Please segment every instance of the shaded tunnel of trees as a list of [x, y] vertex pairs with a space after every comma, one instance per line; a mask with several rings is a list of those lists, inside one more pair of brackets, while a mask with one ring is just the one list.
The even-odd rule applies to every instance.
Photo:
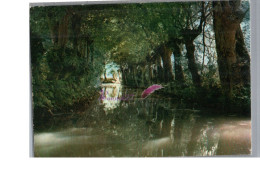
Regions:
[[232, 1], [152, 3], [132, 4], [88, 5], [30, 7], [30, 34], [33, 99], [34, 114], [39, 115], [46, 113], [53, 115], [61, 110], [69, 112], [83, 103], [87, 104], [99, 94], [100, 76], [105, 72], [105, 65], [111, 62], [117, 63], [120, 67], [119, 72], [122, 78], [122, 84], [131, 87], [145, 88], [155, 83], [162, 84], [165, 88], [162, 93], [202, 107], [216, 108], [227, 111], [237, 111], [241, 113], [250, 113], [250, 33], [249, 2], [245, 1], [236, 0]]

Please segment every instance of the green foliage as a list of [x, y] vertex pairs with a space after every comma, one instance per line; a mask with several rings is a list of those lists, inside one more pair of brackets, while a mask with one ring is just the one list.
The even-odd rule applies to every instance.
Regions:
[[[63, 110], [68, 108], [82, 100], [90, 100], [96, 93], [96, 88], [95, 86], [99, 84], [99, 75], [102, 71], [103, 67], [103, 63], [88, 63], [85, 57], [78, 55], [77, 50], [73, 48], [69, 40], [65, 48], [50, 42], [50, 37], [45, 37], [44, 33], [46, 32], [45, 27], [35, 28], [32, 23], [31, 28], [31, 59], [32, 77], [33, 99], [34, 112], [40, 112], [44, 110], [53, 112]], [[31, 23], [34, 20], [32, 15]]]
[[74, 104], [79, 102], [83, 98], [89, 99], [93, 95], [94, 91], [93, 90], [95, 84], [98, 84], [98, 80], [99, 74], [102, 70], [102, 66], [97, 64], [95, 68], [90, 64], [85, 65], [85, 59], [79, 57], [74, 55], [71, 49], [67, 49], [63, 52], [60, 51], [64, 49], [56, 48], [49, 48], [40, 59], [39, 57], [38, 60], [39, 66], [33, 66], [33, 78], [32, 76], [33, 83], [34, 107], [45, 107], [49, 109], [58, 110]]
[[233, 109], [238, 111], [239, 112], [243, 113], [250, 114], [251, 108], [251, 91], [250, 87], [238, 87], [238, 88], [234, 90], [233, 94], [233, 98], [231, 103], [233, 107]]
[[[146, 86], [149, 82], [141, 83], [142, 79], [149, 77], [148, 73], [143, 75], [143, 71], [147, 71], [150, 60], [147, 60], [147, 56], [152, 56], [152, 54], [158, 54], [158, 47], [164, 44], [181, 40], [189, 34], [183, 33], [183, 29], [197, 29], [200, 22], [201, 12], [201, 2], [187, 2], [183, 3], [146, 3], [102, 5], [67, 6], [58, 6], [34, 7], [30, 9], [30, 29], [31, 59], [33, 94], [34, 110], [49, 110], [53, 112], [67, 109], [85, 99], [89, 99], [96, 94], [96, 89], [99, 85], [100, 77], [105, 70], [105, 65], [113, 62], [124, 68], [133, 70], [125, 77], [130, 85], [136, 86], [136, 83], [141, 86]], [[193, 85], [190, 71], [185, 54], [185, 48], [182, 49], [183, 59], [181, 63], [183, 70], [185, 79], [185, 83], [171, 82], [165, 92], [180, 99], [184, 100], [188, 103], [197, 103], [197, 105], [207, 105], [221, 108], [221, 105], [225, 105], [226, 99], [222, 92], [219, 79], [216, 58], [215, 45], [212, 19], [209, 15], [205, 29], [205, 36], [206, 38], [203, 44], [203, 38], [201, 33], [193, 42], [196, 46], [195, 57], [202, 80], [202, 86], [201, 90], [197, 90]], [[234, 92], [234, 97], [233, 104], [247, 109], [250, 104], [250, 91], [247, 89], [243, 89]], [[210, 2], [206, 2], [206, 12], [209, 13], [210, 9]], [[134, 75], [136, 79], [132, 79], [134, 70]], [[164, 82], [160, 80], [155, 83]], [[202, 47], [207, 44], [206, 48]], [[155, 64], [155, 60], [151, 62]], [[162, 76], [157, 76], [158, 79]]]

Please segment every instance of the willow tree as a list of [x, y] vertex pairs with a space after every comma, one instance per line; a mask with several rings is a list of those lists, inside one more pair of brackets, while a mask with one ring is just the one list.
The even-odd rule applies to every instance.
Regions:
[[[188, 63], [188, 67], [191, 73], [192, 77], [193, 83], [197, 88], [201, 88], [201, 76], [199, 73], [198, 66], [195, 59], [195, 49], [194, 40], [201, 34], [202, 30], [202, 26], [205, 21], [206, 17], [205, 12], [205, 4], [206, 3], [203, 2], [199, 3], [195, 3], [197, 4], [191, 3], [186, 4], [182, 7], [185, 8], [185, 6], [187, 11], [186, 16], [186, 20], [182, 30], [183, 35], [183, 39], [182, 40], [186, 47], [187, 53]], [[197, 23], [199, 19], [199, 24], [197, 24]]]
[[213, 6], [214, 10], [213, 12], [215, 37], [217, 54], [217, 60], [219, 69], [219, 73], [222, 87], [227, 97], [232, 98], [233, 90], [237, 87], [243, 85], [242, 74], [244, 74], [244, 81], [248, 84], [250, 72], [249, 71], [249, 65], [250, 59], [244, 44], [243, 36], [241, 30], [240, 25], [247, 11], [241, 9], [241, 0], [236, 0], [234, 1], [213, 2]]
[[[179, 12], [180, 7], [181, 7], [179, 3], [159, 3], [155, 4], [151, 4], [148, 6], [143, 5], [144, 7], [144, 17], [146, 17], [146, 21], [148, 30], [153, 33], [156, 33], [157, 36], [159, 36], [156, 44], [154, 47], [152, 54], [153, 57], [150, 58], [157, 70], [158, 76], [160, 82], [164, 82], [166, 83], [171, 82], [175, 79], [173, 71], [172, 60], [171, 62], [171, 57], [174, 52], [174, 47], [171, 45], [170, 38], [179, 38], [181, 34], [180, 35], [181, 30], [176, 24], [179, 20], [180, 22], [183, 20], [183, 16]], [[160, 61], [162, 61], [162, 67]], [[181, 69], [180, 67], [176, 69]], [[179, 62], [178, 64], [180, 64], [180, 60]]]
[[[98, 83], [99, 75], [102, 71], [100, 62], [93, 65], [94, 61], [94, 50], [90, 46], [89, 41], [93, 42], [95, 30], [99, 28], [98, 25], [105, 20], [98, 15], [87, 13], [94, 7], [70, 6], [62, 6], [56, 7], [32, 7], [30, 10], [30, 32], [31, 34], [30, 41], [32, 53], [37, 50], [32, 46], [37, 46], [42, 50], [38, 50], [37, 57], [32, 57], [32, 72], [33, 96], [34, 108], [35, 114], [49, 113], [52, 114], [61, 110], [68, 109], [82, 100], [89, 100], [95, 93], [96, 89], [94, 86]], [[87, 26], [83, 24], [83, 20], [88, 20]], [[97, 59], [103, 55], [96, 55]]]
[[184, 77], [183, 68], [181, 62], [181, 54], [183, 49], [182, 45], [184, 44], [187, 52], [186, 56], [188, 60], [188, 68], [191, 74], [192, 80], [195, 87], [200, 88], [201, 86], [201, 79], [200, 74], [198, 69], [198, 65], [195, 59], [195, 48], [194, 41], [201, 33], [203, 24], [208, 15], [204, 15], [207, 10], [208, 9], [204, 6], [205, 2], [194, 3], [192, 2], [187, 3], [179, 3], [174, 6], [170, 12], [168, 12], [168, 17], [172, 17], [171, 19], [167, 19], [162, 21], [163, 22], [164, 30], [168, 36], [167, 41], [167, 45], [162, 45], [162, 48], [167, 50], [162, 54], [168, 54], [168, 59], [170, 58], [169, 53], [174, 54], [175, 62], [175, 79], [179, 82], [184, 82]]

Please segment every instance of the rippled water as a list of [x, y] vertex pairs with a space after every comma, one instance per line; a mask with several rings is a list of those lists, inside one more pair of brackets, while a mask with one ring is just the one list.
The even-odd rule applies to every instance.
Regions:
[[175, 100], [154, 95], [145, 99], [140, 99], [142, 90], [124, 88], [119, 84], [108, 85], [103, 87], [101, 97], [94, 102], [83, 114], [76, 114], [64, 117], [57, 117], [47, 123], [50, 128], [41, 132], [35, 132], [34, 137], [34, 153], [36, 157], [156, 157], [179, 156], [201, 156], [232, 155], [251, 154], [251, 122], [249, 118], [234, 116], [224, 116], [213, 114], [206, 114], [198, 110], [183, 108], [181, 104], [177, 104]]

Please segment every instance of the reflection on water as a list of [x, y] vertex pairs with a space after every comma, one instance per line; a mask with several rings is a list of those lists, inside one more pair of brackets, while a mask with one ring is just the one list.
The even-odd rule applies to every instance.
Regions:
[[[134, 156], [145, 157], [184, 156], [203, 156], [226, 155], [251, 154], [251, 127], [250, 118], [233, 117], [225, 116], [207, 115], [195, 110], [182, 109], [173, 99], [148, 97], [147, 99], [140, 99], [142, 90], [136, 90], [124, 88], [120, 85], [108, 85], [102, 88], [104, 93], [103, 99], [98, 99], [90, 108], [85, 111], [83, 115], [72, 116], [67, 118], [56, 118], [51, 121], [53, 127], [46, 131], [35, 133], [34, 138], [34, 148], [35, 156], [46, 157], [50, 156], [55, 157], [128, 157]], [[128, 95], [134, 95], [129, 99], [117, 99]]]
[[103, 88], [102, 89], [100, 99], [99, 97], [100, 102], [104, 105], [104, 110], [107, 111], [115, 108], [119, 106], [120, 101], [119, 97], [120, 99], [122, 96], [122, 90], [121, 84], [105, 84]]

